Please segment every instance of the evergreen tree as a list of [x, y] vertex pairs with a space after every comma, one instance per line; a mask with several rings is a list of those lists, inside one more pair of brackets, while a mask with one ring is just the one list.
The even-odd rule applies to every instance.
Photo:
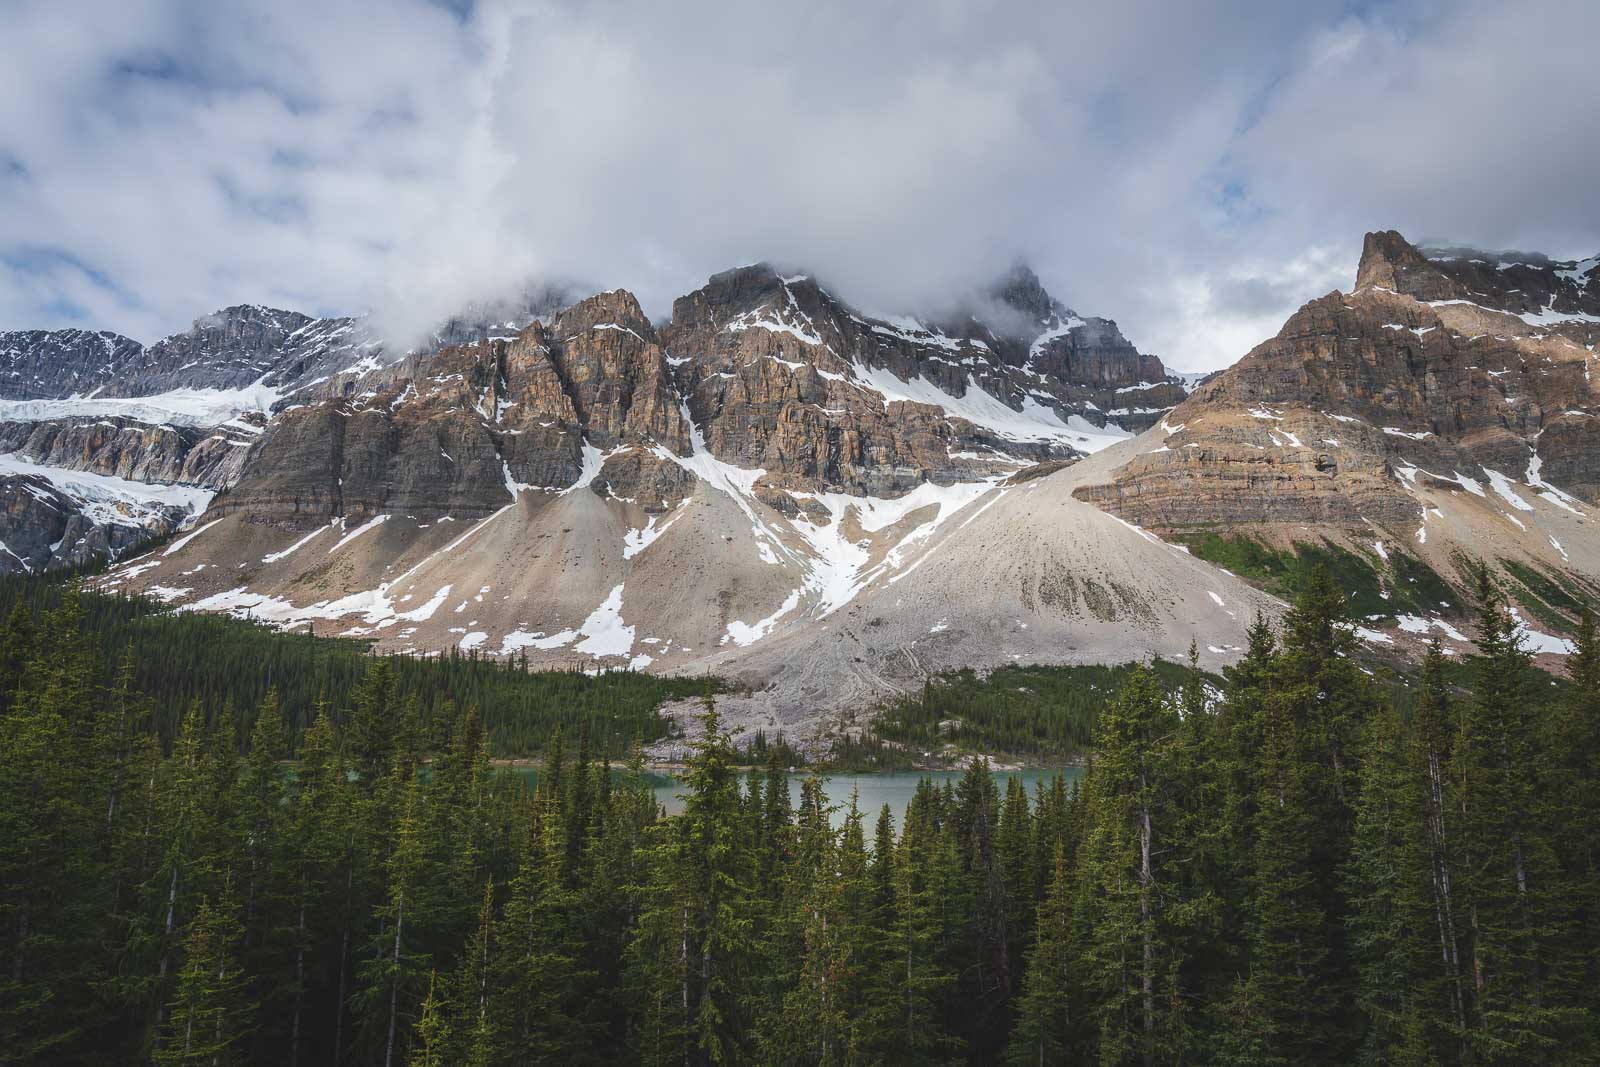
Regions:
[[[1462, 1058], [1461, 1042], [1466, 1030], [1469, 992], [1463, 969], [1463, 945], [1466, 929], [1459, 884], [1458, 843], [1460, 802], [1450, 773], [1456, 730], [1442, 647], [1437, 640], [1431, 643], [1424, 663], [1411, 726], [1408, 767], [1414, 792], [1408, 799], [1420, 814], [1420, 838], [1410, 844], [1422, 854], [1412, 861], [1420, 865], [1428, 890], [1422, 905], [1432, 923], [1426, 958], [1432, 961], [1417, 978], [1414, 996], [1420, 1006], [1420, 1040], [1432, 1047], [1441, 1062]], [[1408, 1032], [1408, 1046], [1417, 1041]]]
[[1412, 775], [1398, 711], [1387, 707], [1374, 713], [1367, 721], [1362, 738], [1362, 778], [1347, 880], [1350, 908], [1351, 947], [1358, 970], [1357, 1002], [1368, 1022], [1359, 1060], [1363, 1063], [1426, 1062], [1426, 1050], [1406, 1047], [1421, 1037], [1419, 996], [1428, 973], [1426, 916], [1421, 905], [1431, 885], [1419, 815], [1424, 810], [1422, 792]]
[[1550, 1056], [1573, 1024], [1562, 985], [1571, 929], [1561, 911], [1562, 884], [1551, 837], [1550, 799], [1541, 788], [1545, 773], [1537, 741], [1541, 730], [1531, 686], [1533, 669], [1500, 595], [1486, 569], [1478, 577], [1478, 631], [1472, 696], [1463, 705], [1461, 726], [1454, 753], [1453, 774], [1459, 790], [1463, 881], [1469, 905], [1473, 1007], [1468, 1036], [1477, 1057], [1488, 1063], [1528, 1062]]
[[389, 1067], [404, 1060], [412, 1022], [422, 999], [421, 979], [432, 971], [427, 954], [417, 947], [430, 919], [430, 854], [421, 782], [414, 775], [398, 786], [404, 798], [392, 848], [385, 864], [388, 890], [375, 912], [379, 927], [371, 942], [371, 957], [362, 968], [364, 1012], [376, 1047], [378, 1061]]
[[740, 1063], [750, 1042], [744, 1002], [757, 951], [748, 909], [753, 878], [742, 843], [739, 783], [734, 766], [735, 750], [709, 701], [687, 770], [684, 813], [663, 831], [653, 854], [655, 878], [632, 952], [632, 980], [640, 1000], [645, 1027], [640, 1035], [641, 1057], [646, 1063]]
[[1152, 673], [1134, 671], [1120, 696], [1103, 712], [1096, 729], [1095, 789], [1091, 796], [1088, 829], [1079, 868], [1086, 892], [1081, 920], [1087, 929], [1085, 979], [1099, 1033], [1099, 1059], [1105, 1064], [1144, 1063], [1184, 1055], [1179, 1036], [1182, 1024], [1174, 1009], [1182, 1001], [1172, 985], [1177, 949], [1177, 879], [1173, 868], [1178, 842], [1166, 839], [1173, 815], [1172, 750], [1178, 739], [1179, 719]]
[[953, 834], [941, 831], [928, 804], [919, 809], [915, 805], [908, 810], [893, 865], [894, 914], [885, 987], [894, 1014], [878, 1035], [878, 1055], [910, 1063], [942, 1062], [960, 1052], [961, 1041], [948, 1032], [943, 1007], [957, 980], [951, 961], [952, 939], [946, 905], [959, 895], [960, 868]]
[[1070, 1063], [1073, 988], [1070, 977], [1072, 932], [1071, 927], [1071, 883], [1063, 847], [1056, 845], [1053, 872], [1044, 900], [1039, 905], [1035, 924], [1037, 935], [1029, 952], [1018, 1020], [1009, 1048], [1008, 1060], [1019, 1067], [1038, 1067]]
[[[1593, 612], [1584, 610], [1572, 654], [1566, 663], [1570, 685], [1550, 716], [1543, 747], [1551, 756], [1550, 801], [1554, 809], [1556, 846], [1565, 883], [1566, 908], [1573, 914], [1570, 971], [1566, 976], [1572, 990], [1592, 990], [1600, 986], [1600, 646]], [[1600, 1020], [1590, 1011], [1585, 1032], [1572, 1040], [1590, 1056], [1600, 1055]]]
[[239, 1062], [239, 1043], [249, 1027], [243, 988], [245, 978], [237, 957], [243, 931], [226, 898], [214, 907], [208, 898], [202, 898], [183, 939], [183, 961], [166, 1015], [165, 1036], [153, 1059], [161, 1067], [214, 1067]]

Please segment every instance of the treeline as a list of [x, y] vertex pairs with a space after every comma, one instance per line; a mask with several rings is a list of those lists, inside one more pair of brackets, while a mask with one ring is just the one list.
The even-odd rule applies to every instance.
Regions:
[[[1003, 753], [1047, 764], [1083, 755], [1092, 743], [1097, 713], [1122, 687], [1139, 665], [1131, 663], [1119, 665], [1003, 666], [980, 677], [972, 668], [927, 678], [919, 692], [902, 697], [885, 706], [872, 724], [873, 737], [891, 743], [872, 752], [870, 741], [840, 752], [859, 765], [868, 754], [886, 761], [892, 759], [887, 749], [894, 745], [914, 755], [936, 754], [947, 745], [969, 752]], [[1176, 691], [1189, 679], [1194, 668], [1158, 659], [1148, 665], [1167, 690]]]
[[1600, 648], [1589, 620], [1561, 691], [1530, 665], [1494, 588], [1480, 589], [1481, 640], [1466, 690], [1450, 687], [1436, 647], [1410, 714], [1404, 717], [1357, 665], [1342, 596], [1324, 573], [1311, 582], [1276, 635], [1262, 623], [1216, 693], [1195, 674], [1174, 692], [1138, 668], [1096, 718], [1093, 761], [1079, 782], [999, 789], [981, 760], [945, 789], [924, 781], [905, 812], [832, 811], [814, 778], [793, 808], [783, 763], [741, 775], [732, 740], [709, 709], [686, 774], [684, 813], [665, 819], [634, 768], [616, 781], [581, 733], [555, 736], [537, 792], [488, 769], [482, 720], [469, 708], [426, 730], [377, 665], [343, 711], [318, 710], [291, 772], [270, 694], [241, 759], [222, 717], [191, 706], [169, 748], [152, 731], [129, 664], [108, 687], [97, 684], [71, 597], [27, 640], [0, 640], [0, 1060], [8, 1063], [307, 1064], [1068, 1064], [1508, 1064], [1597, 1062], [1600, 922]]
[[[665, 701], [699, 696], [716, 689], [715, 679], [667, 678], [624, 670], [589, 675], [577, 670], [530, 670], [526, 658], [502, 660], [454, 651], [441, 656], [372, 656], [370, 642], [279, 631], [263, 624], [211, 614], [173, 611], [150, 599], [75, 590], [83, 621], [82, 639], [92, 656], [91, 675], [99, 685], [110, 684], [131, 649], [132, 687], [148, 699], [153, 726], [169, 744], [187, 708], [197, 701], [211, 714], [233, 719], [241, 742], [248, 737], [256, 708], [274, 691], [292, 753], [320, 700], [337, 709], [346, 708], [376, 662], [387, 662], [400, 700], [414, 703], [422, 727], [449, 720], [457, 708], [477, 706], [495, 756], [529, 756], [542, 752], [556, 727], [571, 736], [587, 725], [595, 751], [621, 759], [636, 740], [652, 741], [668, 735], [671, 723], [655, 711]], [[72, 586], [55, 579], [33, 576], [0, 577], [0, 619], [9, 617], [20, 603], [34, 624], [60, 605]]]

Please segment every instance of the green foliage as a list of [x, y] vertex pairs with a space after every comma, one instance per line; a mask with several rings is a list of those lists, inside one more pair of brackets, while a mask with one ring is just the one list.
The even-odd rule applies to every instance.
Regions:
[[[1099, 675], [1084, 775], [1001, 789], [980, 757], [942, 785], [923, 779], [904, 812], [879, 811], [870, 840], [857, 803], [834, 812], [819, 777], [806, 778], [793, 804], [783, 746], [768, 743], [765, 768], [740, 773], [735, 741], [708, 706], [686, 766], [684, 813], [663, 817], [636, 749], [619, 771], [598, 750], [584, 709], [551, 731], [539, 777], [491, 772], [486, 718], [446, 689], [430, 716], [395, 660], [370, 662], [336, 705], [312, 703], [296, 726], [275, 689], [248, 706], [235, 691], [189, 702], [163, 730], [160, 694], [141, 689], [140, 645], [126, 642], [106, 671], [93, 600], [64, 590], [47, 613], [10, 612], [0, 633], [0, 1064], [606, 1064], [1212, 1063], [1223, 1064], [1592, 1064], [1600, 1055], [1600, 821], [1600, 645], [1585, 619], [1566, 687], [1551, 687], [1518, 647], [1497, 589], [1482, 583], [1479, 653], [1457, 674], [1435, 648], [1403, 706], [1356, 666], [1344, 594], [1327, 571], [1313, 571], [1278, 633], [1258, 621], [1246, 655], [1215, 687], [1191, 668], [1135, 666]], [[296, 729], [298, 762], [283, 759]]]
[[1553, 575], [1516, 560], [1502, 558], [1499, 562], [1509, 576], [1521, 601], [1536, 618], [1558, 632], [1566, 633], [1573, 630], [1585, 608], [1594, 608], [1596, 596], [1579, 588], [1576, 582], [1565, 576]]
[[[392, 673], [392, 700], [402, 707], [414, 700], [417, 725], [425, 732], [448, 721], [458, 708], [478, 707], [495, 755], [526, 756], [541, 753], [557, 726], [573, 736], [586, 724], [596, 753], [620, 759], [636, 740], [652, 741], [666, 735], [670, 725], [655, 712], [664, 701], [700, 696], [720, 689], [715, 679], [671, 679], [624, 670], [592, 675], [573, 670], [529, 671], [514, 662], [454, 654], [438, 657], [393, 656], [375, 660], [366, 641], [284, 633], [264, 625], [211, 614], [173, 612], [150, 600], [85, 592], [80, 595], [87, 643], [94, 659], [89, 668], [93, 681], [110, 683], [124, 655], [131, 653], [132, 685], [146, 699], [157, 730], [167, 740], [174, 736], [184, 709], [197, 702], [206, 715], [218, 715], [229, 707], [246, 712], [230, 724], [242, 750], [253, 723], [253, 712], [272, 690], [277, 692], [289, 750], [294, 750], [318, 700], [343, 717], [378, 662]], [[31, 577], [4, 577], [0, 579], [0, 617], [8, 617], [22, 605], [35, 620], [59, 605], [65, 587], [60, 581]]]
[[1246, 535], [1225, 536], [1212, 532], [1177, 537], [1194, 555], [1252, 581], [1281, 598], [1292, 600], [1306, 589], [1318, 567], [1327, 571], [1347, 598], [1351, 614], [1361, 617], [1460, 611], [1460, 598], [1429, 565], [1395, 548], [1390, 548], [1388, 563], [1325, 541], [1318, 544], [1296, 541], [1292, 551], [1273, 549]]
[[[899, 699], [884, 709], [872, 727], [877, 738], [891, 743], [881, 748], [837, 746], [835, 758], [853, 761], [875, 754], [889, 759], [885, 749], [895, 746], [910, 759], [942, 754], [948, 744], [958, 754], [974, 752], [1000, 753], [1048, 764], [1081, 755], [1089, 748], [1098, 712], [1141, 665], [1130, 663], [1120, 665], [1006, 666], [981, 676], [971, 669], [930, 677], [918, 694]], [[1160, 683], [1169, 691], [1178, 688], [1189, 675], [1186, 667], [1159, 659], [1150, 666]]]

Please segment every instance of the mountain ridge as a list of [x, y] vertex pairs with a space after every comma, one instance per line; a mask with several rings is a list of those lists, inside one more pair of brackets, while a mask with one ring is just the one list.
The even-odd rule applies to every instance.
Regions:
[[[1192, 641], [1210, 668], [1237, 657], [1252, 619], [1283, 610], [1269, 593], [1201, 558], [1199, 536], [1255, 539], [1277, 552], [1326, 545], [1369, 570], [1383, 595], [1420, 573], [1462, 589], [1466, 556], [1523, 577], [1526, 634], [1559, 653], [1569, 611], [1531, 593], [1541, 582], [1590, 596], [1600, 560], [1587, 520], [1597, 492], [1592, 380], [1596, 273], [1583, 260], [1503, 263], [1467, 252], [1423, 252], [1390, 230], [1367, 235], [1355, 289], [1313, 299], [1237, 364], [1189, 387], [1105, 320], [1077, 315], [1019, 267], [969, 307], [935, 318], [871, 315], [838, 298], [814, 278], [756, 263], [716, 274], [653, 323], [630, 292], [612, 289], [474, 336], [358, 367], [349, 330], [312, 359], [299, 346], [316, 322], [247, 309], [221, 335], [243, 338], [236, 352], [202, 329], [163, 351], [214, 356], [201, 369], [226, 386], [269, 365], [268, 410], [233, 416], [215, 440], [159, 431], [141, 454], [133, 426], [87, 428], [91, 414], [10, 434], [34, 454], [79, 467], [191, 473], [207, 494], [186, 534], [158, 552], [117, 564], [103, 587], [148, 592], [176, 606], [376, 639], [382, 649], [423, 654], [452, 649], [572, 666], [721, 674], [739, 687], [725, 702], [738, 720], [807, 738], [841, 728], [837, 715], [902, 691], [929, 671], [1017, 662], [1092, 662], [1151, 655], [1181, 658]], [[1401, 652], [1430, 632], [1463, 635], [1454, 605], [1421, 605], [1368, 619], [1369, 646]], [[179, 388], [128, 402], [153, 405], [185, 387], [165, 356], [145, 380]]]

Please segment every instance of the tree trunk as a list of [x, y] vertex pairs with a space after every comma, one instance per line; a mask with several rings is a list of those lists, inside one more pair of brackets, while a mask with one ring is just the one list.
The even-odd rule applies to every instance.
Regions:
[[1454, 893], [1448, 853], [1447, 833], [1444, 820], [1446, 805], [1443, 776], [1439, 754], [1430, 748], [1427, 755], [1429, 793], [1428, 830], [1432, 839], [1433, 879], [1443, 964], [1451, 986], [1452, 1016], [1458, 1032], [1465, 1029], [1465, 1008], [1459, 952], [1459, 940], [1456, 928]]
[[404, 906], [404, 893], [402, 889], [397, 902], [396, 926], [393, 944], [392, 962], [395, 972], [391, 980], [390, 1015], [388, 1026], [384, 1067], [392, 1067], [393, 1053], [396, 1032], [399, 983], [399, 963], [402, 939]]
[[1140, 847], [1141, 851], [1140, 894], [1141, 934], [1143, 963], [1141, 981], [1144, 1041], [1143, 1062], [1149, 1067], [1154, 1064], [1154, 1030], [1155, 1026], [1153, 977], [1155, 949], [1151, 934], [1153, 875], [1151, 857], [1151, 824], [1149, 808], [1147, 804], [1140, 809]]
[[304, 995], [305, 920], [306, 914], [305, 902], [306, 878], [302, 871], [300, 901], [296, 931], [295, 990], [292, 1013], [291, 1036], [289, 1067], [298, 1067], [298, 1059]]
[[352, 864], [347, 866], [347, 876], [346, 893], [343, 914], [344, 920], [341, 936], [338, 981], [336, 996], [335, 1013], [336, 1022], [332, 1063], [337, 1064], [341, 1061], [344, 1008], [346, 994], [350, 931], [350, 905], [353, 888], [353, 878], [354, 868]]
[[31, 908], [30, 902], [25, 898], [20, 907], [17, 923], [17, 941], [16, 956], [13, 962], [12, 973], [12, 982], [20, 985], [24, 972], [24, 962], [26, 950], [26, 943], [29, 931]]
[[169, 895], [164, 930], [163, 947], [158, 966], [157, 1005], [153, 1049], [159, 1049], [161, 1028], [165, 1020], [165, 997], [162, 993], [170, 963], [171, 941], [175, 918], [175, 905], [178, 882], [178, 866], [174, 864], [169, 887]]

